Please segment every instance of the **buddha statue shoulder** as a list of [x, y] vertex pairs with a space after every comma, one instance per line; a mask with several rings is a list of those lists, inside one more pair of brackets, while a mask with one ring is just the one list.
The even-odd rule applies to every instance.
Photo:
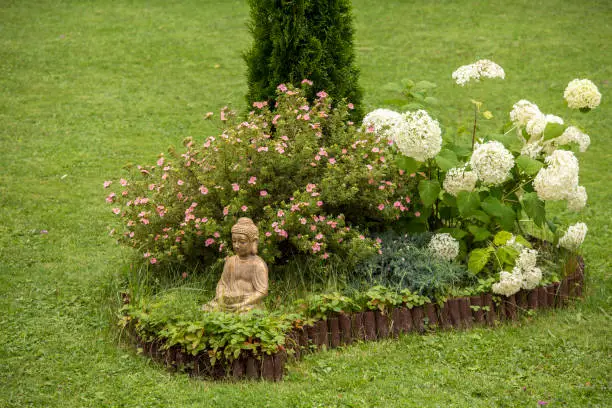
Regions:
[[207, 311], [214, 310], [220, 310], [232, 312], [245, 312], [257, 307], [261, 307], [263, 298], [268, 294], [268, 269], [266, 263], [257, 254], [259, 238], [258, 228], [250, 218], [240, 218], [232, 228], [232, 243], [235, 255], [226, 258], [223, 271], [217, 286], [214, 300], [203, 306], [203, 310]]

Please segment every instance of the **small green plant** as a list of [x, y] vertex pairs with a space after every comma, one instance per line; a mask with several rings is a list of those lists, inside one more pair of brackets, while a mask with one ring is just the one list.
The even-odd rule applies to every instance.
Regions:
[[303, 310], [306, 316], [318, 319], [326, 319], [329, 315], [343, 313], [349, 313], [359, 309], [359, 307], [355, 301], [348, 297], [339, 293], [335, 292], [334, 293], [320, 294], [313, 294], [305, 299], [301, 299], [295, 302], [299, 308]]

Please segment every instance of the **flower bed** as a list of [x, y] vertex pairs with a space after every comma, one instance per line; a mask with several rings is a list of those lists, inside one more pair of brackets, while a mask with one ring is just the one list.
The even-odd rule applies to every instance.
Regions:
[[523, 290], [505, 298], [488, 293], [475, 296], [449, 298], [443, 304], [431, 303], [409, 307], [403, 305], [382, 309], [351, 312], [332, 312], [322, 318], [289, 330], [276, 352], [257, 350], [242, 350], [235, 359], [231, 357], [211, 358], [219, 352], [208, 349], [200, 351], [195, 355], [178, 346], [165, 347], [160, 341], [148, 341], [136, 336], [136, 341], [144, 354], [171, 369], [209, 379], [262, 379], [276, 382], [283, 378], [286, 361], [290, 358], [300, 359], [303, 355], [320, 350], [348, 345], [358, 341], [371, 341], [398, 336], [405, 333], [453, 329], [468, 329], [474, 326], [495, 326], [503, 322], [518, 320], [524, 314], [533, 310], [565, 307], [573, 298], [582, 298], [584, 283], [584, 261], [580, 256], [568, 265], [575, 269], [561, 281], [529, 290]]

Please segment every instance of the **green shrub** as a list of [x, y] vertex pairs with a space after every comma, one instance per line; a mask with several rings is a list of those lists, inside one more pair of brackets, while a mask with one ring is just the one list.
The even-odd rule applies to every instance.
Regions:
[[316, 100], [315, 90], [324, 90], [337, 101], [345, 99], [355, 105], [356, 109], [351, 115], [354, 121], [361, 118], [360, 106], [362, 93], [358, 85], [358, 70], [354, 63], [353, 36], [351, 9], [349, 0], [297, 0], [293, 1], [281, 0], [250, 0], [251, 16], [250, 27], [253, 38], [253, 46], [244, 56], [248, 69], [248, 88], [247, 101], [250, 107], [256, 101], [275, 101], [277, 85], [283, 83], [297, 86], [305, 79], [312, 81], [315, 86], [306, 92], [307, 100], [312, 101]]
[[407, 175], [396, 166], [396, 153], [385, 138], [378, 137], [368, 129], [362, 130], [347, 122], [348, 107], [344, 104], [332, 109], [328, 97], [321, 94], [311, 106], [301, 91], [290, 86], [279, 88], [277, 109], [273, 112], [264, 103], [243, 122], [237, 123], [231, 112], [223, 110], [224, 130], [218, 137], [210, 137], [202, 144], [188, 138], [185, 143], [187, 150], [181, 154], [172, 150], [169, 157], [161, 155], [155, 166], [135, 167], [132, 179], [104, 183], [113, 190], [106, 198], [119, 218], [120, 242], [138, 249], [151, 264], [182, 263], [184, 267], [214, 263], [230, 253], [231, 227], [239, 217], [250, 216], [260, 228], [259, 254], [271, 265], [297, 255], [325, 262], [332, 254], [342, 258], [348, 267], [379, 251], [379, 243], [367, 237], [369, 232], [383, 230], [394, 223], [414, 218], [417, 212], [410, 203], [421, 175]]
[[404, 289], [432, 298], [439, 298], [447, 295], [452, 288], [470, 284], [475, 281], [464, 265], [443, 260], [435, 256], [425, 247], [432, 234], [399, 235], [392, 233], [387, 233], [382, 236], [382, 254], [368, 259], [358, 265], [355, 271], [355, 278], [357, 285], [366, 288], [377, 285], [392, 288], [398, 292]]

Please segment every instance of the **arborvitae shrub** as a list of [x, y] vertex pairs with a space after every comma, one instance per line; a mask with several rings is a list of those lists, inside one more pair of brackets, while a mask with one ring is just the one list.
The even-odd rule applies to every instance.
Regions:
[[248, 88], [247, 101], [250, 107], [255, 101], [273, 101], [276, 97], [276, 87], [280, 84], [292, 84], [298, 88], [302, 80], [307, 79], [313, 82], [313, 86], [307, 91], [306, 96], [310, 102], [316, 99], [315, 90], [325, 90], [336, 102], [345, 99], [356, 107], [351, 113], [351, 120], [358, 121], [362, 116], [360, 105], [362, 93], [358, 85], [358, 70], [354, 64], [353, 33], [350, 0], [249, 0], [251, 11], [250, 28], [254, 39], [252, 48], [244, 55], [248, 70]]

